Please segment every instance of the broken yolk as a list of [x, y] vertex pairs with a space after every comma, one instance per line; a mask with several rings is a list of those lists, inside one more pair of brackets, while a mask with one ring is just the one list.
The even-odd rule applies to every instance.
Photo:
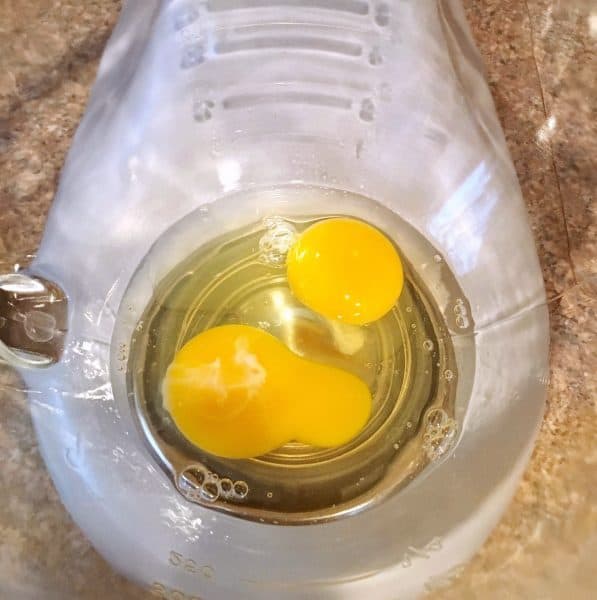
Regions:
[[242, 325], [226, 325], [210, 329], [194, 337], [177, 352], [166, 373], [162, 389], [165, 406], [180, 431], [190, 442], [212, 454], [228, 458], [248, 458], [265, 454], [293, 440], [320, 447], [331, 447], [346, 443], [363, 428], [371, 412], [371, 394], [366, 384], [356, 376], [342, 370], [305, 359], [295, 354], [272, 335], [254, 327]]
[[287, 276], [290, 287], [295, 296], [309, 308], [329, 318], [356, 325], [363, 325], [379, 319], [392, 309], [402, 290], [404, 277], [400, 258], [394, 246], [387, 237], [375, 228], [359, 220], [348, 218], [331, 218], [316, 223], [303, 232], [288, 253], [287, 262]]

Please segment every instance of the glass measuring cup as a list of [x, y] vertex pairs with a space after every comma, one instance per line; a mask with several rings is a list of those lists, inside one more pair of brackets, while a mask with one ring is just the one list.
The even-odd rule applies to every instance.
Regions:
[[[262, 195], [293, 182], [307, 192], [313, 186], [372, 198], [422, 232], [449, 265], [474, 313], [469, 315], [489, 346], [488, 330], [497, 322], [511, 323], [495, 341], [511, 357], [488, 355], [509, 368], [509, 382], [492, 383], [465, 412], [474, 429], [498, 431], [510, 409], [523, 408], [508, 395], [534, 373], [521, 374], [509, 361], [528, 366], [521, 357], [545, 351], [540, 333], [542, 288], [514, 178], [504, 153], [486, 91], [471, 63], [459, 62], [459, 78], [451, 72], [450, 52], [467, 51], [449, 14], [438, 20], [431, 5], [408, 9], [359, 4], [310, 6], [286, 5], [284, 18], [270, 7], [230, 5], [227, 10], [176, 3], [167, 8], [148, 3], [142, 18], [132, 21], [137, 6], [130, 5], [105, 61], [96, 94], [116, 91], [123, 99], [117, 114], [108, 115], [104, 99], [93, 104], [78, 137], [88, 141], [94, 152], [72, 154], [41, 251], [30, 273], [58, 282], [70, 299], [72, 316], [63, 360], [43, 373], [26, 375], [31, 388], [47, 391], [51, 405], [63, 412], [50, 421], [40, 403], [34, 410], [46, 456], [68, 504], [80, 523], [90, 521], [84, 507], [93, 505], [93, 489], [103, 498], [96, 521], [83, 526], [99, 548], [131, 576], [141, 580], [159, 564], [159, 582], [191, 592], [197, 588], [182, 586], [167, 551], [178, 544], [196, 551], [192, 538], [202, 506], [182, 521], [187, 533], [148, 532], [162, 553], [137, 570], [98, 523], [115, 521], [130, 545], [133, 530], [149, 531], [178, 498], [171, 485], [160, 500], [161, 471], [154, 481], [133, 482], [125, 470], [100, 476], [112, 451], [152, 467], [140, 435], [128, 447], [123, 440], [137, 431], [126, 401], [111, 398], [118, 374], [118, 354], [126, 355], [129, 339], [114, 345], [115, 318], [129, 310], [121, 301], [139, 264], [168, 227], [212, 200], [233, 199], [233, 192], [254, 189]], [[228, 574], [260, 540], [273, 556], [275, 544], [296, 549], [280, 555], [278, 579], [289, 578], [297, 595], [304, 584], [326, 578], [323, 589], [370, 571], [382, 572], [408, 554], [408, 545], [439, 556], [435, 562], [443, 568], [447, 552], [431, 541], [451, 530], [466, 510], [450, 518], [447, 506], [425, 531], [407, 532], [401, 529], [423, 504], [402, 494], [400, 511], [384, 502], [341, 527], [340, 519], [319, 530], [295, 532], [230, 524], [239, 539], [236, 559], [200, 549], [215, 565], [216, 591], [199, 589], [200, 595], [219, 594], [245, 577], [246, 596], [264, 594], [247, 581], [247, 568], [236, 578]], [[479, 505], [502, 475], [517, 479], [539, 410], [540, 394], [529, 387], [523, 395], [532, 399], [517, 424], [526, 433], [503, 459], [508, 468], [494, 470], [472, 497]], [[323, 555], [316, 566], [303, 560], [334, 533], [340, 547], [347, 539], [344, 526], [358, 535], [337, 557]], [[217, 232], [261, 218], [247, 201], [229, 206]], [[127, 521], [141, 493], [154, 499], [135, 526]], [[259, 63], [273, 54], [271, 66], [254, 81], [256, 70], [243, 60]], [[462, 414], [460, 452], [466, 451], [465, 436], [475, 448]], [[301, 18], [288, 40], [277, 35], [291, 20]], [[425, 49], [437, 32], [444, 54]], [[513, 484], [506, 486], [492, 508], [497, 514]], [[460, 468], [473, 481], [476, 464], [471, 460]], [[281, 69], [302, 84], [281, 85]], [[295, 578], [285, 571], [282, 556], [289, 566], [303, 565]], [[310, 208], [333, 212], [339, 210], [328, 197], [329, 205]], [[310, 21], [314, 35], [303, 37], [304, 20]], [[170, 70], [177, 67], [168, 85], [157, 85]], [[452, 462], [454, 482], [443, 493], [456, 489], [457, 462]], [[356, 547], [366, 550], [363, 561], [355, 561]], [[355, 43], [340, 44], [354, 28]], [[90, 488], [79, 503], [71, 494]], [[165, 139], [170, 149], [163, 161], [160, 154]], [[435, 470], [433, 491], [443, 488]], [[264, 18], [256, 34], [251, 21]], [[194, 248], [181, 246], [180, 259]], [[116, 356], [110, 368], [107, 346]], [[225, 81], [223, 65], [234, 70]], [[186, 133], [173, 141], [171, 131]], [[131, 55], [119, 62], [124, 47]], [[452, 75], [436, 82], [436, 73]], [[440, 567], [424, 563], [429, 573]], [[203, 96], [215, 87], [217, 97]], [[519, 355], [511, 347], [520, 339]], [[468, 81], [466, 94], [457, 86]], [[488, 435], [482, 447], [493, 447]], [[502, 239], [506, 224], [511, 238]], [[404, 47], [404, 56], [391, 50]], [[412, 263], [421, 272], [423, 261]], [[244, 85], [238, 73], [248, 74]], [[513, 243], [519, 254], [510, 256]], [[217, 514], [226, 528], [230, 522]], [[80, 474], [69, 473], [76, 464]]]

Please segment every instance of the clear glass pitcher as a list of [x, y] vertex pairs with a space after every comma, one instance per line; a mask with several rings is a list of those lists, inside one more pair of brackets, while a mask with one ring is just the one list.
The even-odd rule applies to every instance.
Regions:
[[[45, 461], [66, 507], [94, 545], [117, 569], [165, 599], [413, 598], [474, 553], [505, 510], [529, 456], [543, 409], [548, 368], [548, 323], [542, 279], [521, 196], [478, 57], [458, 3], [440, 0], [377, 2], [361, 0], [128, 0], [104, 55], [88, 109], [74, 140], [37, 257], [29, 269], [0, 276], [0, 358], [18, 368], [29, 389], [32, 416]], [[308, 479], [286, 477], [274, 462], [217, 463], [180, 445], [150, 408], [139, 378], [152, 336], [143, 328], [155, 296], [196, 250], [226, 234], [274, 218], [347, 214], [377, 225], [400, 246], [414, 282], [426, 293], [438, 322], [436, 396], [441, 395], [451, 416], [431, 402], [411, 420], [379, 425], [378, 446], [364, 440], [358, 470], [339, 456], [303, 466]], [[452, 423], [448, 436], [430, 452], [422, 439], [437, 418]], [[280, 501], [254, 496], [262, 481], [279, 485]], [[183, 327], [185, 307], [172, 322]], [[289, 452], [275, 463], [294, 460]]]

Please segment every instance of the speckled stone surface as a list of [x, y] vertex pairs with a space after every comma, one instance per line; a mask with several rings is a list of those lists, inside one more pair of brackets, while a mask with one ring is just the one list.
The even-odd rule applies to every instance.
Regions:
[[[551, 379], [547, 409], [534, 454], [512, 504], [477, 556], [429, 593], [432, 599], [590, 599], [597, 588], [597, 455], [596, 324], [597, 220], [594, 194], [597, 187], [597, 100], [595, 57], [597, 52], [597, 11], [592, 0], [464, 0], [468, 16], [487, 68], [488, 78], [520, 180], [536, 240], [549, 297], [552, 326]], [[65, 155], [84, 108], [102, 49], [118, 16], [119, 0], [0, 0], [0, 269], [26, 262], [37, 246]], [[98, 556], [64, 511], [40, 458], [20, 382], [9, 370], [0, 370], [0, 598], [58, 598], [62, 600], [137, 599], [148, 595], [123, 580]]]

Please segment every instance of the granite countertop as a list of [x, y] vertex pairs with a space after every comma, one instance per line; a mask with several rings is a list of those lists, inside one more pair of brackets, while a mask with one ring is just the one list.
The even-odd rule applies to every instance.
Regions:
[[[592, 0], [465, 0], [467, 13], [487, 68], [489, 81], [519, 177], [532, 225], [550, 302], [551, 324], [551, 377], [547, 409], [533, 456], [509, 510], [474, 559], [457, 571], [442, 589], [429, 594], [432, 599], [524, 599], [589, 598], [597, 587], [597, 436], [595, 315], [597, 291], [597, 221], [593, 194], [597, 188], [597, 91], [596, 87], [597, 13]], [[27, 261], [37, 247], [67, 149], [83, 111], [104, 44], [116, 20], [120, 6], [119, 0], [2, 0], [0, 8], [0, 269]], [[63, 508], [40, 459], [22, 387], [13, 372], [0, 370], [0, 577], [0, 598], [13, 598], [18, 589], [40, 598], [38, 589], [56, 588], [60, 598], [76, 600], [144, 598], [147, 594], [121, 579], [94, 551]]]

